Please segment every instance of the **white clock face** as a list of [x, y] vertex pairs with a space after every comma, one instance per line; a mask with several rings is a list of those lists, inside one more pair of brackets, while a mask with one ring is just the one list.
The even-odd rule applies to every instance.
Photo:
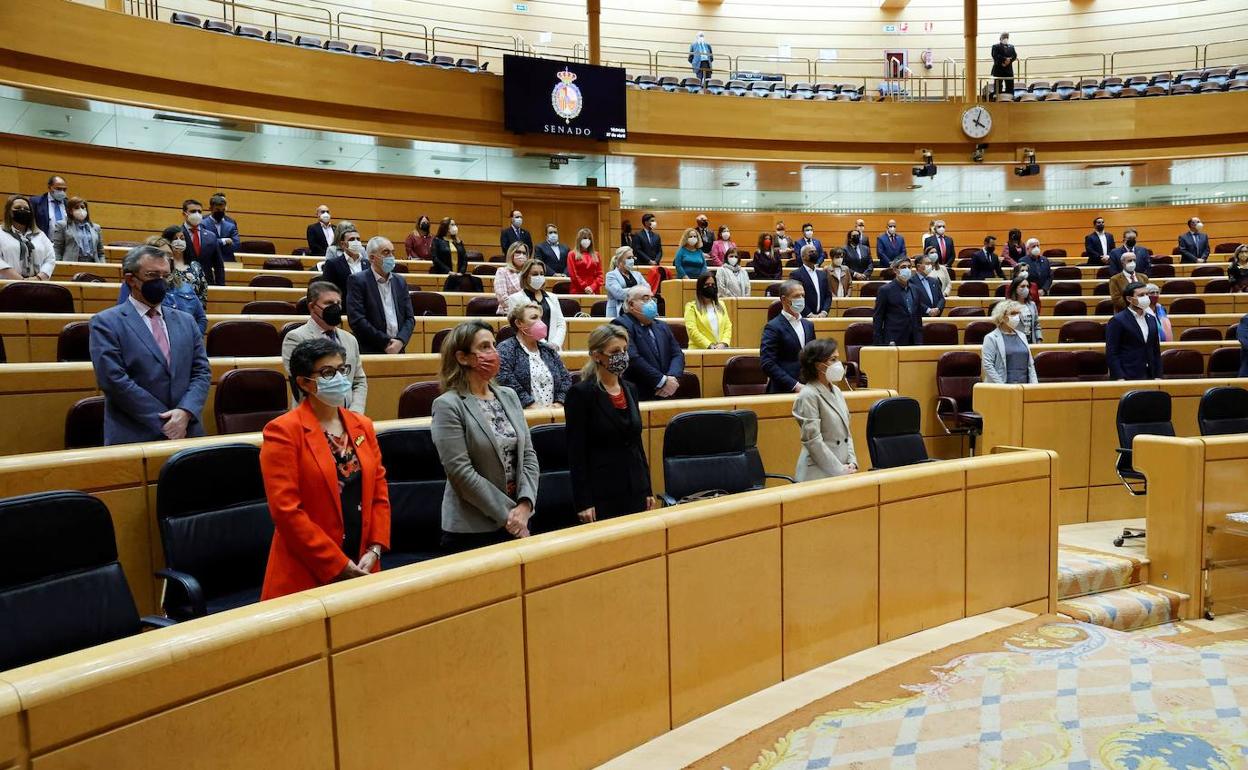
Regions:
[[991, 132], [992, 120], [990, 113], [982, 106], [977, 105], [968, 109], [962, 114], [961, 125], [963, 131], [969, 138], [980, 139], [985, 137]]

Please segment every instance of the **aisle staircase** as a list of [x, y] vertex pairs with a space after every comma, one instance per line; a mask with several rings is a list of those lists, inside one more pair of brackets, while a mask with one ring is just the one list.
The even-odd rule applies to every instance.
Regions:
[[1146, 628], [1178, 620], [1182, 604], [1191, 597], [1148, 584], [1148, 559], [1142, 554], [1125, 550], [1113, 552], [1110, 544], [1104, 552], [1067, 545], [1058, 545], [1058, 611], [1076, 620], [1124, 631]]

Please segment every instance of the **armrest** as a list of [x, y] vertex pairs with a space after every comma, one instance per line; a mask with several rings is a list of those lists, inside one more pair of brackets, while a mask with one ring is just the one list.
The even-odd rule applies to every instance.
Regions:
[[662, 501], [665, 507], [676, 506], [678, 501], [676, 499], [665, 493], [657, 493], [653, 496]]
[[958, 412], [956, 400], [951, 397], [943, 396], [937, 398], [937, 414], [952, 414]]
[[794, 478], [786, 475], [770, 473], [764, 473], [765, 478], [781, 480], [787, 481], [789, 483], [796, 483]]
[[158, 616], [144, 616], [140, 618], [140, 623], [142, 627], [147, 629], [168, 627], [174, 625], [177, 621], [170, 618]]
[[[202, 588], [197, 579], [186, 573], [166, 568], [157, 571], [155, 575], [166, 580], [162, 604], [167, 613], [186, 616], [181, 619], [206, 616], [207, 612], [205, 599]], [[170, 607], [179, 608], [180, 612], [170, 613]]]

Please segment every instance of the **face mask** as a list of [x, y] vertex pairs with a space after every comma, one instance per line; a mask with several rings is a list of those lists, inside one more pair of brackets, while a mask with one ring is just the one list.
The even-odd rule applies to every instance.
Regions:
[[911, 278], [912, 272], [910, 268], [901, 268], [898, 274], [903, 281], [907, 281]]
[[73, 210], [72, 215], [75, 220], [81, 222], [86, 220], [88, 213], [86, 209], [82, 208], [77, 209]]
[[13, 209], [11, 213], [14, 222], [25, 227], [30, 227], [33, 220], [33, 213], [28, 209]]
[[1029, 287], [1025, 285], [1020, 285], [1016, 292], [1016, 297], [1021, 300], [1026, 300], [1029, 296]]
[[1146, 295], [1137, 298], [1137, 306], [1142, 309], [1147, 309], [1150, 307], [1151, 301], [1149, 297]]
[[845, 375], [845, 368], [843, 363], [839, 361], [835, 361], [827, 366], [824, 371], [825, 376], [830, 383], [838, 382], [844, 379]]
[[187, 224], [193, 227], [197, 227], [201, 223], [203, 218], [201, 212], [192, 212], [187, 215], [186, 220]]
[[581, 239], [580, 244], [582, 250], [587, 251], [590, 247], [592, 242], [589, 238]]
[[817, 253], [811, 253], [806, 256], [806, 260], [809, 264], [813, 265], [817, 265], [821, 259]]
[[423, 233], [428, 233], [430, 229], [430, 223], [426, 221], [425, 222], [421, 222], [418, 226], [419, 231]]
[[812, 239], [813, 237], [813, 230], [807, 230], [805, 231], [804, 232], [804, 236], [808, 239]]
[[843, 258], [837, 257], [832, 260], [833, 267], [841, 267], [843, 263]]
[[330, 378], [316, 377], [317, 390], [313, 395], [327, 405], [334, 407], [344, 406], [352, 389], [351, 381], [341, 373], [337, 373]]
[[1101, 233], [1104, 229], [1104, 225], [1103, 223], [1099, 223], [1095, 225], [1094, 226], [1096, 231]]
[[851, 234], [850, 239], [851, 243], [856, 244], [858, 243], [860, 238], [859, 234], [856, 233], [852, 235]]
[[698, 239], [695, 237], [691, 237], [687, 239], [687, 244], [691, 247], [696, 247], [698, 243]]
[[448, 229], [448, 234], [451, 236], [456, 236], [458, 232], [458, 225], [451, 225]]
[[396, 258], [393, 256], [384, 256], [381, 262], [381, 267], [383, 274], [389, 274], [393, 272], [396, 264]]
[[985, 246], [985, 253], [990, 254], [990, 255], [995, 253], [995, 246]]
[[1038, 247], [1033, 247], [1030, 251], [1030, 256], [1037, 257], [1041, 256], [1041, 249]]
[[769, 237], [768, 239], [764, 239], [763, 244], [764, 249], [770, 250], [772, 246], [772, 241]]
[[739, 261], [738, 257], [732, 256], [727, 258], [727, 262], [730, 266], [734, 266], [734, 267], [738, 265]]
[[529, 281], [530, 287], [534, 290], [540, 290], [543, 288], [546, 278], [544, 274], [542, 275], [531, 275]]
[[653, 320], [658, 317], [658, 308], [657, 303], [654, 299], [650, 299], [643, 304], [641, 309], [644, 316], [649, 319]]
[[624, 373], [628, 367], [629, 363], [629, 355], [626, 349], [611, 355], [605, 365], [605, 368], [610, 372], [618, 376]]
[[225, 210], [214, 210], [212, 213], [212, 217], [219, 222], [224, 220], [225, 214]]
[[645, 225], [648, 229], [653, 230], [657, 228], [657, 220], [652, 220]]
[[1136, 238], [1132, 237], [1125, 240], [1125, 245], [1129, 248], [1135, 247], [1136, 242]]
[[361, 240], [348, 241], [348, 250], [355, 254], [358, 258], [364, 256], [364, 245]]
[[630, 270], [635, 266], [635, 258], [627, 258], [625, 261], [625, 267]]
[[521, 226], [523, 221], [522, 217], [517, 216], [512, 219], [514, 226], [519, 227]]
[[700, 292], [701, 296], [712, 301], [717, 300], [718, 294], [717, 286], [713, 285], [706, 285], [701, 288]]
[[1124, 269], [1126, 273], [1135, 273], [1136, 262], [1125, 262], [1124, 265]]
[[59, 202], [64, 202], [67, 197], [66, 191], [60, 190], [54, 190], [51, 194], [53, 199]]
[[726, 231], [721, 235], [722, 240], [727, 241], [731, 239], [730, 235], [730, 231]]
[[1204, 226], [1202, 222], [1197, 222], [1195, 226], [1197, 231], [1202, 231]]
[[939, 235], [943, 235], [945, 232], [946, 228], [943, 226], [938, 226], [936, 229], [936, 233]]
[[1007, 321], [1011, 329], [1017, 329], [1021, 321], [1021, 314], [1011, 314], [1007, 317]]
[[527, 261], [527, 255], [522, 253], [516, 253], [513, 257], [512, 263], [515, 269], [519, 270], [523, 268]]
[[318, 219], [324, 224], [328, 224], [331, 220], [331, 216], [329, 212], [323, 212], [318, 215]]
[[547, 242], [552, 245], [558, 244], [559, 237], [557, 232], [555, 233], [548, 233], [547, 238]]
[[796, 298], [790, 301], [790, 306], [792, 314], [800, 316], [805, 308], [804, 297], [802, 298]]
[[186, 247], [186, 243], [184, 239], [180, 238], [171, 242], [172, 249], [176, 252], [180, 252], [184, 251]]
[[151, 306], [158, 306], [163, 302], [168, 290], [168, 285], [165, 279], [161, 278], [155, 278], [142, 283], [140, 293], [144, 300]]
[[498, 374], [500, 366], [498, 353], [495, 349], [488, 352], [480, 352], [475, 354], [475, 360], [474, 369], [480, 374], [488, 379], [492, 379]]
[[892, 234], [896, 232], [896, 227], [895, 225], [891, 225], [887, 227], [888, 234]]
[[328, 325], [335, 328], [341, 324], [343, 315], [343, 310], [340, 304], [335, 303], [324, 307], [321, 311], [321, 320]]
[[525, 334], [536, 341], [540, 341], [546, 339], [548, 332], [548, 327], [540, 318], [531, 325]]

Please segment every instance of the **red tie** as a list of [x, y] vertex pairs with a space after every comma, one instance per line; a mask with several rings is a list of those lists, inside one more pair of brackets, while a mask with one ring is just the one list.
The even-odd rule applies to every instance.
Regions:
[[194, 251], [196, 255], [200, 255], [200, 238], [197, 226], [196, 228], [191, 231], [192, 238], [194, 247]]
[[171, 356], [170, 345], [164, 325], [162, 324], [160, 315], [157, 308], [153, 307], [148, 310], [147, 314], [154, 339], [165, 357], [166, 363], [171, 363]]
[[943, 237], [938, 240], [941, 262], [944, 262], [945, 252], [944, 245], [945, 245]]

